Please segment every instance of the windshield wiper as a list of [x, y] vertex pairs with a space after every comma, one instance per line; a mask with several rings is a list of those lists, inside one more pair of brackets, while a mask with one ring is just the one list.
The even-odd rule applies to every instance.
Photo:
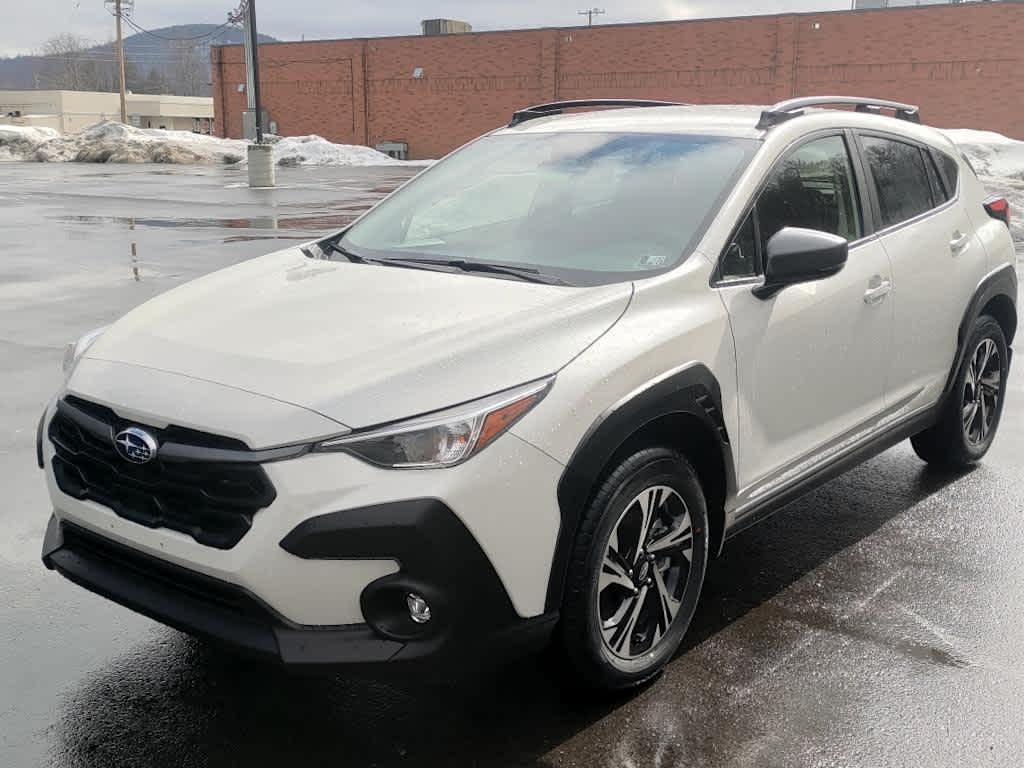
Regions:
[[392, 264], [406, 264], [420, 266], [450, 267], [465, 272], [474, 272], [506, 275], [525, 281], [545, 284], [564, 285], [570, 285], [567, 281], [555, 276], [541, 272], [536, 268], [457, 259], [432, 259], [408, 257], [409, 258], [390, 258], [384, 259], [379, 263]]
[[340, 254], [353, 263], [368, 264], [423, 269], [453, 268], [465, 272], [474, 272], [506, 275], [525, 281], [545, 284], [570, 285], [567, 281], [555, 276], [543, 273], [534, 268], [485, 262], [469, 261], [461, 259], [435, 259], [407, 257], [373, 259], [361, 256], [346, 249], [334, 238], [318, 242], [321, 248]]
[[318, 242], [318, 246], [323, 250], [326, 249], [342, 255], [351, 262], [356, 263], [371, 263], [371, 260], [365, 258], [345, 249], [334, 239], [329, 239]]

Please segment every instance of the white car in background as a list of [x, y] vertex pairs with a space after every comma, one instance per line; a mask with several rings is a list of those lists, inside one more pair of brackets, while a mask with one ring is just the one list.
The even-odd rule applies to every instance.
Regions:
[[697, 605], [707, 565], [729, 537], [834, 475], [905, 438], [927, 462], [956, 468], [981, 459], [998, 429], [1016, 324], [1017, 283], [1006, 200], [986, 199], [975, 174], [946, 137], [920, 124], [915, 107], [871, 99], [824, 97], [788, 101], [767, 109], [598, 100], [539, 105], [447, 157], [378, 204], [344, 232], [211, 274], [154, 299], [68, 349], [66, 382], [40, 422], [39, 452], [53, 507], [42, 559], [74, 582], [167, 624], [291, 663], [352, 663], [484, 657], [555, 642], [587, 684], [612, 689], [637, 685], [659, 671], [678, 649]]

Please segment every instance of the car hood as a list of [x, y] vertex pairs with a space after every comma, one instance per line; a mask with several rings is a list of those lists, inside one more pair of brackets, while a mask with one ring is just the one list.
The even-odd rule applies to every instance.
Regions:
[[604, 333], [624, 312], [633, 290], [630, 283], [588, 288], [562, 287], [482, 276], [310, 259], [296, 247], [202, 277], [143, 304], [113, 325], [89, 348], [84, 358], [146, 367], [221, 384], [305, 407], [350, 427], [359, 428], [433, 411], [489, 394], [557, 371]]

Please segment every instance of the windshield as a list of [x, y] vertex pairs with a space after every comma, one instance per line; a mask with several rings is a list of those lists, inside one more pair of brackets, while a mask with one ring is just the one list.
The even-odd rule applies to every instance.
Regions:
[[339, 245], [357, 255], [376, 259], [411, 258], [524, 266], [573, 284], [593, 285], [638, 277], [668, 269], [678, 263], [696, 243], [726, 191], [757, 147], [756, 140], [714, 136], [602, 133], [495, 134], [475, 142], [432, 168], [369, 212], [348, 231]]

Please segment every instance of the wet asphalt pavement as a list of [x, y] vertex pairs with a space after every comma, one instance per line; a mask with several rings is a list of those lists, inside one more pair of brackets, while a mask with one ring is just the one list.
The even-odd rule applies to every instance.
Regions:
[[404, 169], [280, 169], [278, 190], [250, 192], [243, 172], [217, 168], [1, 164], [0, 177], [0, 488], [0, 766], [462, 766], [1006, 766], [1024, 765], [1024, 428], [1024, 376], [1014, 370], [999, 437], [983, 465], [958, 477], [930, 472], [904, 444], [859, 467], [730, 542], [723, 558], [712, 563], [700, 607], [684, 649], [657, 682], [627, 697], [585, 698], [560, 687], [549, 663], [530, 659], [503, 670], [424, 680], [291, 672], [279, 666], [245, 660], [166, 628], [79, 589], [41, 566], [38, 555], [49, 510], [41, 473], [34, 464], [34, 427], [43, 404], [59, 385], [63, 343], [110, 321], [138, 303], [200, 274], [338, 228], [362, 207], [412, 173]]

